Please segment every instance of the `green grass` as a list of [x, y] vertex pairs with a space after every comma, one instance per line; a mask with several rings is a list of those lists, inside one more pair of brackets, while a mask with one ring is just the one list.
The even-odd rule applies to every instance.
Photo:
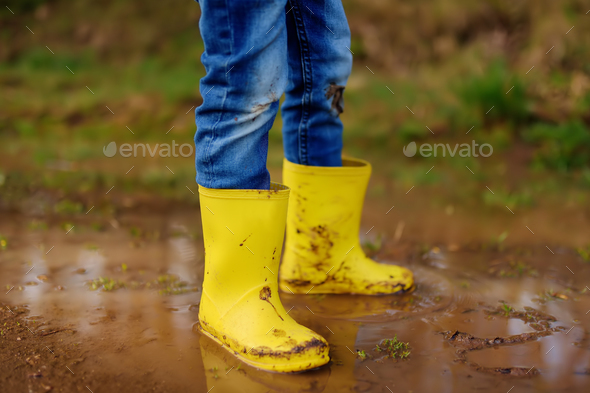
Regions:
[[[468, 76], [456, 86], [458, 99], [462, 102], [464, 110], [475, 115], [481, 124], [500, 121], [512, 123], [518, 125], [525, 121], [530, 114], [530, 98], [527, 94], [525, 85], [522, 79], [510, 70], [503, 59], [499, 59], [492, 62], [482, 74]], [[456, 123], [466, 125], [463, 119], [455, 119]]]
[[[493, 195], [483, 188], [484, 181], [500, 177], [494, 169], [498, 162], [507, 162], [519, 144], [532, 150], [532, 159], [526, 164], [531, 172], [540, 171], [547, 180], [570, 173], [582, 189], [590, 188], [590, 134], [586, 118], [590, 105], [590, 88], [584, 86], [590, 72], [590, 35], [586, 26], [577, 22], [584, 16], [576, 2], [567, 0], [563, 6], [541, 3], [514, 10], [501, 2], [490, 4], [436, 0], [411, 5], [406, 12], [421, 14], [420, 25], [402, 15], [399, 1], [366, 3], [350, 0], [345, 2], [352, 31], [353, 70], [345, 95], [346, 106], [343, 115], [345, 153], [371, 159], [376, 173], [391, 179], [398, 186], [448, 187], [463, 198], [477, 201], [491, 208], [531, 208], [537, 193], [527, 175], [521, 187], [500, 185]], [[0, 85], [2, 89], [0, 123], [0, 189], [3, 200], [18, 201], [36, 188], [51, 189], [69, 197], [55, 209], [64, 216], [88, 209], [75, 198], [96, 191], [132, 194], [147, 192], [196, 204], [196, 199], [185, 187], [194, 187], [194, 159], [158, 159], [128, 160], [103, 156], [102, 148], [109, 143], [192, 143], [195, 127], [192, 107], [200, 104], [199, 81], [205, 73], [199, 59], [204, 47], [198, 31], [199, 5], [194, 2], [178, 2], [174, 7], [158, 2], [147, 4], [110, 0], [105, 3], [25, 0], [6, 3], [15, 14], [3, 7], [0, 17], [6, 28], [0, 39]], [[455, 157], [405, 158], [401, 148], [411, 141], [443, 144], [470, 143], [471, 139], [494, 146], [494, 155], [488, 159]], [[545, 51], [547, 28], [560, 32], [561, 15], [577, 27], [561, 41], [560, 59], [553, 58], [558, 48], [547, 55], [547, 68], [538, 66], [528, 75], [528, 53]], [[270, 134], [269, 167], [280, 168], [283, 157], [280, 114]], [[519, 40], [496, 51], [489, 52], [490, 32], [499, 32]], [[35, 35], [22, 35], [23, 25], [34, 27]], [[546, 193], [563, 185], [547, 181]], [[464, 19], [473, 21], [468, 30], [462, 29]], [[376, 50], [374, 42], [389, 42]]]
[[515, 191], [510, 191], [500, 188], [494, 188], [493, 193], [486, 189], [482, 190], [482, 198], [485, 205], [497, 207], [505, 209], [507, 205], [510, 209], [514, 209], [518, 207], [529, 207], [533, 205], [533, 193], [526, 189]]
[[552, 124], [538, 123], [525, 130], [523, 134], [525, 140], [538, 146], [535, 156], [534, 162], [537, 166], [545, 168], [554, 169], [564, 172], [574, 169], [583, 168], [587, 168], [590, 162], [590, 130], [585, 124], [578, 120], [574, 120], [561, 124]]

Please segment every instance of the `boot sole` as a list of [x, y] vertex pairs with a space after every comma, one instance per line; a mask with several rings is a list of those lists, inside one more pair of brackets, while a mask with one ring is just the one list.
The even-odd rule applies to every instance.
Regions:
[[[345, 288], [341, 288], [333, 287], [331, 288], [320, 285], [322, 284], [317, 285], [309, 284], [313, 287], [310, 289], [301, 289], [296, 285], [291, 284], [287, 281], [279, 280], [279, 289], [284, 293], [289, 293], [298, 295], [303, 294], [331, 294], [354, 295], [382, 296], [391, 295], [399, 295], [411, 292], [417, 287], [413, 283], [409, 288], [405, 289], [403, 287], [398, 290], [389, 292], [356, 292], [348, 290]], [[293, 291], [292, 287], [296, 288]]]
[[279, 367], [273, 367], [267, 363], [257, 362], [251, 359], [245, 357], [221, 341], [215, 336], [203, 329], [199, 321], [196, 324], [197, 331], [217, 343], [239, 360], [255, 368], [263, 371], [284, 374], [296, 374], [316, 369], [326, 364], [330, 361], [330, 357], [326, 355], [326, 359], [320, 359], [314, 363], [313, 361], [309, 361], [297, 363], [290, 362], [283, 365], [279, 365]]

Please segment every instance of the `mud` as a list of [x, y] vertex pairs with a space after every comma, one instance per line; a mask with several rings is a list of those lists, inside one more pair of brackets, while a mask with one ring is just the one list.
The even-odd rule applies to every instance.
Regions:
[[[391, 205], [369, 200], [361, 231], [381, 238], [379, 247], [368, 248], [377, 261], [407, 265], [417, 277], [415, 291], [394, 296], [362, 296], [261, 294], [261, 302], [279, 297], [292, 318], [321, 334], [329, 342], [331, 362], [318, 370], [291, 376], [263, 372], [245, 365], [210, 339], [192, 331], [197, 319], [203, 273], [203, 249], [199, 211], [187, 206], [153, 204], [146, 207], [139, 203], [107, 213], [95, 208], [91, 213], [66, 217], [1, 211], [0, 234], [4, 242], [0, 257], [1, 310], [0, 315], [0, 384], [2, 391], [55, 392], [132, 392], [143, 391], [166, 392], [232, 392], [435, 391], [439, 392], [502, 391], [576, 392], [586, 390], [590, 380], [590, 337], [587, 326], [590, 303], [590, 270], [563, 232], [556, 235], [561, 245], [550, 244], [553, 254], [542, 244], [531, 243], [526, 232], [501, 247], [490, 246], [488, 232], [477, 233], [468, 218], [438, 229], [439, 220], [427, 220], [418, 202], [412, 214], [423, 226], [406, 225], [403, 232], [394, 230], [408, 217], [384, 215]], [[374, 346], [395, 337], [409, 346], [410, 353], [405, 359], [384, 358]], [[500, 234], [505, 224], [492, 218], [488, 225]], [[363, 235], [362, 242], [376, 244], [375, 238]], [[356, 351], [371, 355], [362, 361]]]
[[294, 346], [288, 350], [284, 351], [274, 351], [269, 347], [257, 347], [252, 349], [251, 352], [254, 356], [262, 357], [285, 358], [290, 358], [294, 354], [305, 352], [320, 354], [324, 351], [326, 347], [325, 343], [315, 338], [310, 340]]
[[506, 376], [521, 377], [531, 377], [535, 375], [539, 374], [539, 371], [533, 368], [531, 369], [527, 369], [523, 367], [508, 367], [504, 368], [500, 367], [484, 367], [474, 362], [465, 362], [467, 365], [476, 371], [496, 375]]
[[272, 293], [271, 294], [271, 290], [267, 285], [260, 290], [259, 297], [262, 301], [265, 301], [269, 303], [273, 308], [279, 318], [284, 321], [283, 317], [281, 316], [276, 308], [272, 303], [270, 300]]
[[448, 341], [454, 346], [462, 350], [457, 352], [462, 354], [466, 351], [476, 350], [503, 345], [522, 343], [533, 340], [537, 340], [541, 337], [550, 335], [552, 333], [547, 331], [542, 332], [528, 333], [503, 337], [485, 338], [479, 338], [467, 333], [456, 331], [452, 332], [448, 331], [443, 333], [446, 340]]
[[326, 89], [326, 93], [325, 95], [326, 99], [332, 99], [331, 104], [331, 109], [339, 115], [343, 112], [343, 93], [346, 86], [338, 85], [333, 83]]
[[166, 381], [154, 368], [136, 372], [125, 368], [101, 367], [101, 354], [120, 352], [125, 350], [120, 338], [105, 342], [97, 338], [88, 346], [78, 332], [71, 326], [62, 325], [60, 321], [32, 315], [25, 306], [10, 306], [0, 302], [0, 340], [2, 349], [0, 357], [0, 385], [4, 391], [53, 392], [72, 392], [88, 390], [95, 392], [106, 391], [114, 388], [130, 392], [148, 391], [159, 392], [170, 392], [181, 391], [182, 386], [171, 380]]

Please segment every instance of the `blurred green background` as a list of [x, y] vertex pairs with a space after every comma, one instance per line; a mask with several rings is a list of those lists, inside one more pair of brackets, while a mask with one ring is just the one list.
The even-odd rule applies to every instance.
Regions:
[[[590, 181], [590, 30], [588, 3], [572, 0], [557, 1], [381, 0], [344, 0], [352, 32], [355, 63], [345, 95], [345, 152], [372, 160], [376, 177], [369, 191], [372, 196], [384, 195], [393, 186], [405, 191], [412, 186], [426, 187], [468, 202], [494, 208], [527, 208], [546, 198], [585, 204]], [[7, 208], [18, 207], [24, 197], [40, 190], [55, 195], [70, 207], [96, 193], [102, 195], [114, 185], [113, 194], [130, 196], [155, 195], [195, 204], [194, 164], [192, 158], [105, 158], [102, 148], [109, 143], [192, 143], [194, 132], [194, 108], [202, 101], [197, 84], [205, 71], [199, 61], [203, 46], [198, 32], [199, 4], [191, 0], [174, 0], [162, 2], [30, 0], [1, 2], [0, 13], [1, 28], [0, 59], [0, 202]], [[469, 143], [491, 143], [495, 152], [490, 158], [404, 157], [402, 147], [412, 140], [420, 143]], [[280, 116], [270, 134], [269, 166], [273, 174], [280, 174], [282, 151]]]

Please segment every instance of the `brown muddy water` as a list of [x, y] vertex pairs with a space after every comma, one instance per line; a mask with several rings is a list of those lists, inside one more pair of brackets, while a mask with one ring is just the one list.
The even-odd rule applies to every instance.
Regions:
[[[590, 387], [590, 337], [588, 333], [590, 302], [590, 267], [567, 241], [584, 235], [577, 231], [557, 231], [552, 244], [534, 243], [526, 230], [509, 242], [490, 242], [490, 233], [500, 234], [514, 219], [478, 214], [478, 222], [462, 217], [435, 216], [416, 207], [412, 214], [384, 215], [387, 205], [371, 204], [363, 220], [363, 233], [375, 226], [366, 237], [375, 245], [378, 234], [385, 234], [381, 248], [372, 251], [375, 258], [386, 263], [396, 261], [413, 269], [418, 282], [415, 292], [401, 296], [310, 296], [280, 295], [295, 320], [321, 333], [330, 342], [332, 363], [318, 370], [295, 375], [281, 375], [259, 371], [243, 364], [193, 329], [198, 313], [203, 266], [203, 251], [198, 210], [183, 208], [123, 212], [112, 218], [81, 214], [64, 227], [63, 220], [36, 218], [18, 213], [2, 213], [0, 232], [8, 243], [0, 254], [1, 318], [0, 391], [63, 392], [329, 392], [582, 392]], [[410, 354], [406, 359], [388, 358], [374, 349], [382, 340], [394, 337], [409, 344]], [[540, 232], [551, 232], [551, 224], [536, 220]], [[364, 350], [365, 360], [356, 353]]]

